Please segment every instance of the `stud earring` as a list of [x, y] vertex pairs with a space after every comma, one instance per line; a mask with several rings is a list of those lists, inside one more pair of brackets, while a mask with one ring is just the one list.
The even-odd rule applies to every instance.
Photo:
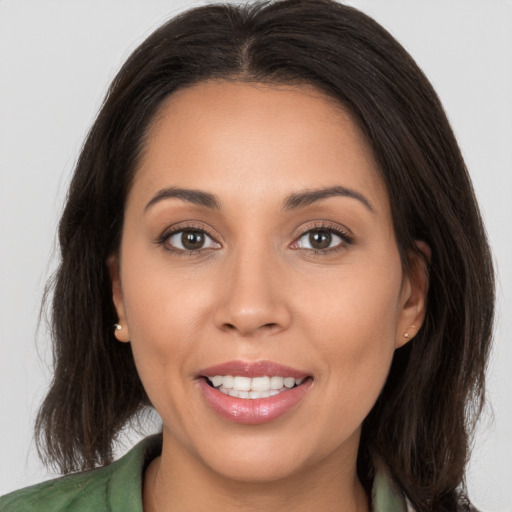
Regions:
[[[409, 331], [408, 331], [404, 333], [404, 337], [407, 338], [411, 337], [410, 336]], [[416, 328], [413, 324], [409, 329], [415, 330]]]
[[114, 327], [115, 331], [118, 331], [122, 329], [122, 325], [118, 323], [114, 324]]

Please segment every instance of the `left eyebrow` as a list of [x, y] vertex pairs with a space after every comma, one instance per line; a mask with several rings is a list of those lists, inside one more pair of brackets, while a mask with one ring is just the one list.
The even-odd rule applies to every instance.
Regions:
[[336, 186], [327, 188], [311, 190], [307, 190], [303, 192], [291, 194], [286, 199], [283, 205], [283, 210], [290, 210], [308, 206], [321, 200], [332, 197], [346, 197], [358, 200], [361, 203], [371, 212], [374, 213], [374, 209], [369, 200], [362, 194], [352, 189], [340, 186]]

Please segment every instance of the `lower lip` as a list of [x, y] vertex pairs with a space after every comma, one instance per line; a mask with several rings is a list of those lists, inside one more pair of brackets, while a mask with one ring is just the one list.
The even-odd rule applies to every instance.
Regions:
[[247, 424], [260, 424], [272, 421], [280, 417], [299, 404], [308, 391], [312, 383], [312, 379], [308, 378], [301, 385], [270, 397], [257, 399], [243, 399], [229, 396], [212, 387], [207, 383], [205, 378], [200, 378], [199, 381], [200, 388], [207, 402], [214, 411], [222, 417], [234, 423]]

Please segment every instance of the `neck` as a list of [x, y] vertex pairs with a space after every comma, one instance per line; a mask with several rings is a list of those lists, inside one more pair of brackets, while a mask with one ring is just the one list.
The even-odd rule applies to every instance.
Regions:
[[211, 512], [238, 512], [242, 510], [249, 512], [275, 511], [284, 512], [305, 512], [322, 510], [328, 512], [369, 512], [368, 498], [357, 477], [356, 468], [357, 450], [347, 457], [347, 453], [336, 453], [300, 471], [286, 477], [269, 481], [241, 481], [226, 477], [208, 467], [178, 444], [166, 442], [165, 434], [162, 455], [152, 462], [145, 473], [143, 494], [144, 512], [180, 512], [186, 510], [207, 510]]

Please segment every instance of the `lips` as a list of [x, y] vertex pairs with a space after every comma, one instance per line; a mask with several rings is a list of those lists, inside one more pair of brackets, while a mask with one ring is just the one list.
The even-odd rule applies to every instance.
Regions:
[[305, 372], [293, 368], [269, 361], [260, 361], [252, 363], [241, 361], [232, 361], [207, 368], [201, 371], [198, 380], [201, 391], [208, 405], [220, 416], [235, 423], [256, 424], [264, 423], [275, 420], [298, 406], [309, 390], [313, 381], [312, 377]]

